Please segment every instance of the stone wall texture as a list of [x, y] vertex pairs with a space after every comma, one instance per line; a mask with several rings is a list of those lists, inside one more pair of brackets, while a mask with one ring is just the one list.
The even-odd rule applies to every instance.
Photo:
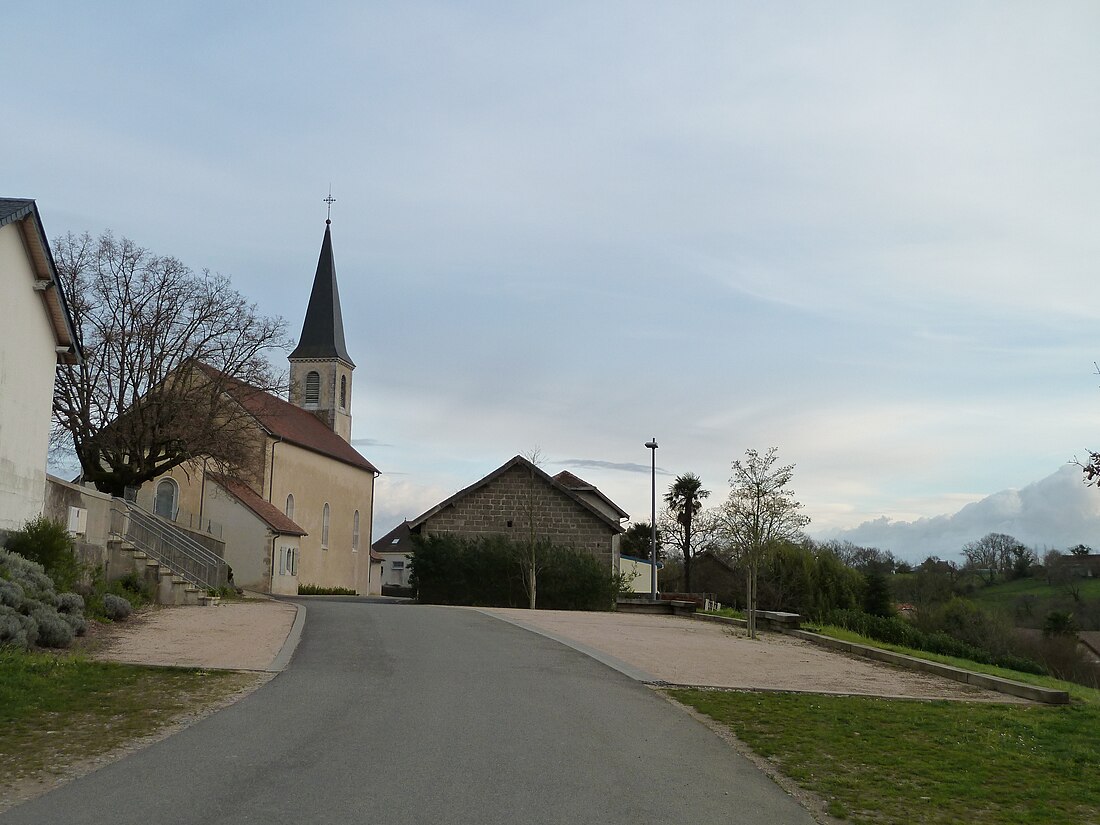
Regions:
[[609, 569], [614, 566], [613, 539], [617, 532], [608, 523], [561, 491], [521, 466], [515, 466], [480, 488], [471, 492], [425, 521], [423, 531], [427, 534], [454, 534], [472, 537], [502, 535], [517, 540], [527, 540], [532, 522], [537, 539], [550, 539], [553, 544], [587, 551], [606, 563]]

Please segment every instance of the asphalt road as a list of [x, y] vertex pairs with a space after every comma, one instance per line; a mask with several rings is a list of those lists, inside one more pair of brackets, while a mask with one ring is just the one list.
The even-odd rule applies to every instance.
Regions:
[[1, 815], [1, 824], [40, 823], [135, 825], [187, 823], [412, 823], [490, 825], [494, 823], [738, 823], [742, 825], [811, 825], [813, 820], [796, 802], [710, 731], [638, 683], [566, 646], [473, 610], [350, 601], [309, 600], [302, 640], [287, 670], [244, 700], [157, 744]]

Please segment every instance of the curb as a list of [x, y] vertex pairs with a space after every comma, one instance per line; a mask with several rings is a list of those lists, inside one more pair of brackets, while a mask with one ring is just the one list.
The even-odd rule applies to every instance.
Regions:
[[296, 609], [295, 619], [284, 643], [278, 654], [269, 666], [263, 670], [267, 672], [276, 673], [283, 671], [288, 665], [300, 641], [304, 627], [307, 610], [304, 605], [285, 602], [293, 605]]

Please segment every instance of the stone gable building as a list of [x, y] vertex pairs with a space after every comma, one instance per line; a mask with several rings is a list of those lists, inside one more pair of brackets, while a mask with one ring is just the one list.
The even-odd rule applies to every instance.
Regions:
[[[410, 534], [436, 535], [447, 534], [469, 537], [504, 536], [521, 542], [531, 536], [590, 553], [607, 565], [609, 571], [618, 569], [620, 537], [627, 514], [594, 487], [568, 472], [552, 477], [528, 460], [517, 455], [496, 470], [407, 523]], [[385, 536], [375, 548], [376, 552], [384, 551]]]

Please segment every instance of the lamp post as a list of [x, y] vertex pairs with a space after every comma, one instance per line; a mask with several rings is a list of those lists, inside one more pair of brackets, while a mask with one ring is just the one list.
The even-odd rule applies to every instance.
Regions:
[[652, 458], [651, 471], [651, 601], [657, 602], [657, 559], [656, 536], [656, 523], [655, 519], [656, 507], [655, 464], [655, 457], [658, 444], [653, 437], [650, 441], [646, 442], [645, 447], [650, 449]]

